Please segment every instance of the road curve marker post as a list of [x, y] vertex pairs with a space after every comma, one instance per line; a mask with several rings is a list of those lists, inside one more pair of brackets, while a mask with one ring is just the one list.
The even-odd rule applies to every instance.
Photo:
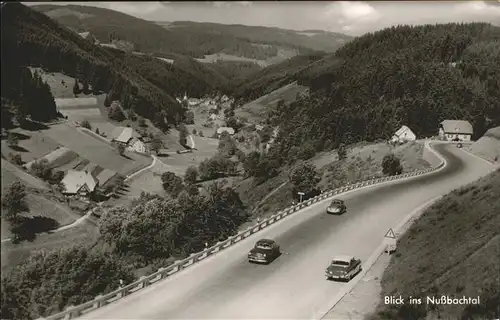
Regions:
[[[447, 164], [445, 159], [431, 147], [429, 141], [425, 141], [425, 147], [427, 148], [442, 161], [439, 165], [431, 168], [409, 172], [401, 175], [369, 179], [325, 192], [297, 205], [293, 205], [252, 226], [236, 235], [214, 245], [200, 252], [196, 253], [167, 267], [158, 269], [157, 271], [147, 276], [144, 276], [134, 282], [107, 294], [97, 296], [92, 300], [81, 304], [77, 306], [68, 307], [66, 310], [38, 320], [51, 320], [74, 319], [138, 291], [154, 283], [159, 281], [190, 267], [200, 261], [204, 260], [252, 235], [306, 207], [334, 196], [354, 190], [361, 189], [398, 180], [402, 180], [431, 173], [442, 170]], [[380, 255], [383, 251], [383, 245], [379, 249], [381, 250]], [[339, 300], [348, 292], [347, 290]]]

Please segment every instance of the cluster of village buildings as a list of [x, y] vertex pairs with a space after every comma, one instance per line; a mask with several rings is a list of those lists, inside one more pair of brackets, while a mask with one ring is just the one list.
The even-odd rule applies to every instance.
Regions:
[[[66, 173], [61, 183], [64, 185], [63, 194], [70, 196], [82, 197], [86, 198], [105, 185], [110, 180], [117, 175], [117, 172], [107, 169], [103, 169], [93, 163], [89, 163], [83, 168], [79, 170], [71, 169]], [[149, 141], [147, 137], [140, 136], [133, 128], [127, 127], [118, 127], [112, 131], [112, 141], [125, 146], [127, 150], [143, 153], [147, 152], [146, 143]]]

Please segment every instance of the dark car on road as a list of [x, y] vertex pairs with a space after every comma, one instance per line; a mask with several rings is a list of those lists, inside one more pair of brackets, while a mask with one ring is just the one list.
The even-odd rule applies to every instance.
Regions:
[[333, 280], [331, 279], [349, 281], [355, 276], [362, 270], [361, 260], [356, 258], [352, 256], [335, 256], [326, 270], [326, 276], [328, 280]]
[[456, 137], [451, 141], [458, 142], [456, 146], [459, 148], [462, 148], [463, 145], [462, 144], [460, 141], [462, 141], [457, 137]]
[[274, 260], [281, 255], [280, 248], [278, 244], [274, 240], [268, 239], [262, 239], [257, 241], [254, 247], [248, 254], [248, 258], [249, 262], [262, 263], [268, 264]]
[[339, 199], [333, 199], [330, 204], [327, 208], [327, 213], [330, 214], [341, 214], [346, 212], [346, 206], [344, 201]]

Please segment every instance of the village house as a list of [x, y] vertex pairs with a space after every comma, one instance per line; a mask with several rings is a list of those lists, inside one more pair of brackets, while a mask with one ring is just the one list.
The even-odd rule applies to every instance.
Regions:
[[145, 153], [146, 151], [146, 147], [144, 143], [140, 140], [136, 138], [132, 138], [129, 142], [128, 149], [131, 151], [136, 151], [141, 153]]
[[71, 196], [88, 197], [93, 194], [98, 184], [98, 182], [92, 175], [89, 171], [79, 171], [70, 169], [65, 176], [61, 182], [64, 187], [62, 192], [64, 195]]
[[221, 127], [217, 129], [217, 137], [220, 138], [220, 137], [223, 132], [227, 132], [231, 136], [235, 134], [235, 130], [233, 128], [229, 127]]
[[471, 124], [467, 121], [463, 120], [445, 120], [440, 123], [439, 132], [439, 136], [441, 140], [445, 140], [449, 141], [454, 140], [467, 141], [471, 141], [473, 133], [473, 128]]
[[112, 132], [112, 141], [125, 145], [129, 151], [134, 151], [142, 153], [145, 153], [147, 149], [144, 143], [140, 140], [141, 136], [130, 127], [116, 127]]
[[416, 136], [414, 132], [408, 127], [404, 125], [402, 127], [395, 132], [391, 139], [391, 142], [396, 143], [403, 143], [409, 141], [414, 141], [416, 140]]

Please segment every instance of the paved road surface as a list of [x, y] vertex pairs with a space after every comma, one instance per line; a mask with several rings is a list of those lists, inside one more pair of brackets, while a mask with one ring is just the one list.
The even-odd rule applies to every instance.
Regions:
[[[282, 222], [272, 226], [213, 257], [202, 262], [164, 281], [81, 317], [85, 319], [311, 319], [317, 317], [318, 310], [326, 308], [345, 283], [328, 282], [324, 276], [324, 270], [334, 254], [351, 254], [366, 260], [380, 244], [386, 231], [397, 224], [410, 212], [421, 204], [438, 195], [447, 193], [458, 186], [468, 183], [489, 172], [492, 168], [486, 162], [460, 150], [451, 145], [439, 145], [435, 148], [448, 160], [449, 165], [444, 169], [431, 175], [352, 192], [339, 197], [347, 201], [348, 211], [344, 216], [330, 216], [325, 214], [327, 201], [317, 203], [290, 217]], [[270, 236], [278, 241], [284, 254], [270, 265], [256, 265], [247, 263], [246, 254], [257, 239]]]

